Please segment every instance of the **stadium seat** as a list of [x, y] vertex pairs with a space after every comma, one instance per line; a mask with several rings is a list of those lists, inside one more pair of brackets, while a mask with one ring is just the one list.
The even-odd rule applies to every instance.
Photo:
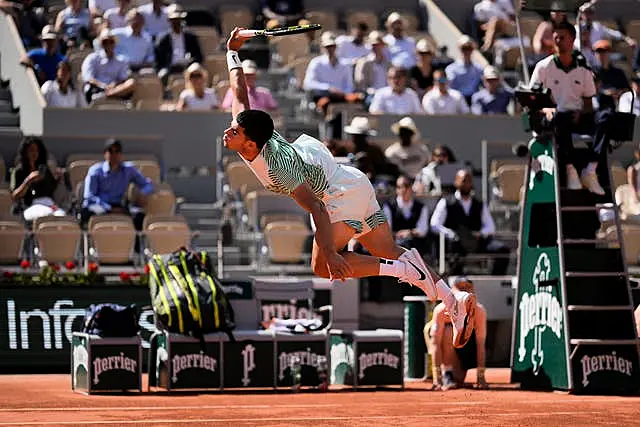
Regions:
[[287, 66], [292, 72], [296, 79], [298, 87], [301, 91], [304, 80], [308, 66], [313, 56], [306, 56], [297, 58], [287, 64]]
[[308, 215], [280, 213], [269, 213], [261, 216], [260, 221], [260, 225], [263, 230], [272, 222], [300, 222], [305, 225], [305, 219]]
[[338, 29], [338, 17], [334, 11], [326, 10], [311, 10], [306, 13], [306, 19], [315, 24], [321, 25], [323, 31], [334, 31]]
[[106, 214], [91, 217], [88, 227], [91, 247], [95, 250], [99, 264], [124, 264], [129, 262], [135, 241], [136, 233], [131, 217], [127, 215], [119, 214]]
[[5, 183], [6, 173], [6, 168], [4, 159], [0, 154], [0, 184], [4, 184]]
[[184, 79], [174, 79], [169, 85], [170, 90], [172, 99], [176, 102], [178, 100], [180, 95], [185, 88], [185, 83]]
[[153, 111], [161, 110], [160, 109], [164, 102], [160, 99], [143, 99], [136, 101], [135, 106], [136, 110]]
[[252, 184], [253, 187], [258, 188], [263, 187], [255, 175], [243, 161], [231, 161], [225, 169], [225, 175], [230, 188], [235, 193], [240, 192], [243, 185], [248, 184]]
[[144, 176], [148, 178], [154, 183], [161, 183], [161, 170], [159, 165], [156, 160], [148, 159], [132, 159], [131, 162]]
[[191, 231], [183, 216], [146, 216], [143, 227], [145, 236], [146, 248], [156, 254], [165, 254], [170, 253], [182, 247], [191, 247]]
[[269, 257], [272, 263], [298, 263], [304, 260], [304, 248], [306, 241], [310, 234], [310, 231], [304, 223], [300, 221], [275, 221], [268, 224], [264, 230], [265, 240], [269, 250]]
[[346, 18], [347, 28], [349, 31], [360, 22], [366, 23], [369, 28], [369, 31], [378, 30], [379, 28], [379, 21], [378, 17], [375, 13], [371, 11], [357, 10], [346, 11]]
[[630, 37], [637, 41], [640, 40], [640, 19], [636, 19], [631, 21], [627, 23], [626, 28], [626, 34]]
[[13, 221], [8, 219], [0, 219], [0, 240], [2, 243], [0, 246], [0, 264], [17, 264], [21, 258], [21, 255], [26, 231], [23, 224], [17, 220]]
[[292, 198], [286, 195], [273, 193], [266, 190], [257, 190], [247, 194], [245, 198], [245, 205], [247, 212], [249, 225], [256, 230], [260, 230], [260, 218], [265, 214], [288, 214], [305, 215], [306, 213]]
[[71, 67], [72, 77], [75, 82], [75, 76], [80, 75], [82, 65], [87, 56], [92, 53], [92, 49], [84, 49], [82, 50], [77, 50], [68, 56], [68, 60]]
[[75, 189], [77, 187], [78, 183], [84, 181], [87, 175], [89, 168], [98, 161], [91, 159], [78, 159], [67, 163], [67, 171], [72, 189]]
[[132, 101], [136, 103], [141, 100], [162, 102], [163, 94], [163, 88], [162, 83], [158, 77], [154, 75], [147, 75], [143, 76], [139, 76], [136, 80], [136, 85]]
[[[640, 225], [632, 224], [622, 224], [622, 234], [626, 263], [631, 266], [637, 266], [640, 262]], [[614, 247], [618, 241], [617, 228], [614, 224], [613, 226], [608, 227], [605, 233], [605, 239]]]
[[611, 174], [613, 181], [612, 189], [616, 189], [620, 186], [627, 183], [627, 172], [623, 167], [615, 165], [611, 167]]
[[165, 183], [156, 186], [154, 193], [150, 195], [146, 198], [146, 202], [145, 211], [147, 215], [172, 215], [175, 213], [176, 203], [176, 197], [170, 185]]
[[216, 55], [210, 55], [206, 56], [203, 66], [207, 71], [209, 75], [209, 85], [215, 84], [219, 81], [226, 78], [228, 75], [227, 63], [226, 62], [226, 57], [221, 54]]
[[520, 199], [520, 189], [525, 179], [526, 167], [523, 165], [502, 165], [497, 172], [497, 181], [499, 189], [501, 202], [512, 203], [518, 203]]
[[542, 21], [541, 17], [529, 16], [524, 16], [520, 19], [520, 23], [523, 36], [528, 36], [530, 40], [532, 40], [539, 25]]
[[281, 38], [274, 39], [270, 42], [275, 43], [282, 66], [288, 66], [293, 63], [296, 59], [309, 56], [310, 50], [309, 40], [305, 34], [298, 34]]
[[507, 158], [501, 158], [493, 159], [490, 164], [490, 177], [496, 178], [498, 173], [498, 169], [502, 166], [507, 165], [526, 165], [527, 160], [525, 158], [513, 157]]
[[232, 30], [236, 27], [250, 28], [254, 21], [254, 16], [249, 8], [236, 5], [226, 7], [221, 7], [219, 13], [221, 25], [221, 33], [226, 35], [231, 33]]
[[211, 27], [203, 26], [193, 26], [188, 29], [197, 36], [199, 41], [202, 52], [204, 56], [212, 55], [216, 53], [220, 50], [220, 36], [218, 32], [215, 28]]
[[11, 198], [11, 195], [8, 189], [0, 189], [0, 216], [8, 214], [10, 214], [12, 207], [13, 202]]
[[81, 236], [81, 230], [74, 217], [68, 216], [63, 217], [47, 216], [34, 221], [33, 228], [39, 256], [40, 258], [52, 263], [63, 263], [72, 260], [76, 260]]
[[90, 108], [100, 110], [110, 110], [123, 111], [128, 109], [128, 106], [123, 101], [116, 99], [101, 98], [94, 101], [90, 104]]

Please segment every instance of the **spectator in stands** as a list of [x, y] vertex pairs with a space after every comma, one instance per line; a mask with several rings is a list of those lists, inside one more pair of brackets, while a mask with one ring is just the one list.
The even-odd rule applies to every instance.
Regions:
[[441, 178], [438, 172], [438, 166], [445, 164], [451, 164], [457, 161], [453, 153], [449, 147], [443, 145], [439, 145], [433, 150], [431, 162], [426, 166], [416, 175], [413, 189], [417, 194], [422, 195], [440, 196], [443, 192]]
[[472, 113], [477, 115], [488, 114], [508, 114], [507, 109], [513, 98], [513, 93], [508, 89], [503, 86], [498, 70], [494, 67], [489, 65], [483, 70], [484, 85], [485, 87], [473, 95], [471, 109]]
[[[636, 72], [633, 76], [631, 80], [631, 88], [633, 92], [629, 91], [622, 94], [619, 100], [618, 107], [618, 111], [624, 112], [628, 112], [632, 111], [635, 115], [640, 116], [640, 72]], [[633, 99], [633, 106], [632, 104]]]
[[440, 70], [434, 71], [435, 86], [428, 92], [424, 96], [422, 100], [422, 105], [426, 114], [435, 115], [467, 114], [470, 112], [469, 107], [463, 95], [456, 90], [449, 88], [449, 82], [445, 73]]
[[[594, 2], [588, 2], [582, 8], [583, 12], [581, 15], [582, 21], [591, 28], [590, 33], [591, 38], [589, 45], [594, 46], [599, 40], [608, 40], [623, 41], [632, 48], [635, 48], [637, 44], [633, 38], [625, 36], [619, 31], [607, 27], [603, 25], [598, 21], [594, 21], [594, 17], [596, 8]], [[575, 47], [578, 48], [576, 39]], [[576, 26], [576, 32], [578, 27]]]
[[80, 108], [86, 105], [84, 97], [80, 91], [76, 90], [72, 77], [71, 66], [68, 61], [63, 61], [58, 63], [56, 77], [54, 80], [49, 80], [42, 85], [41, 90], [43, 96], [46, 102], [48, 107], [69, 108]]
[[280, 26], [284, 26], [297, 25], [299, 20], [303, 18], [304, 12], [303, 0], [261, 0], [262, 14], [263, 12], [264, 17], [270, 20], [276, 20]]
[[596, 55], [590, 42], [591, 38], [591, 27], [583, 22], [580, 26], [580, 30], [581, 46], [580, 52], [585, 58], [588, 65], [593, 68], [599, 64], [598, 59]]
[[336, 55], [336, 38], [334, 33], [330, 32], [324, 32], [321, 37], [321, 44], [326, 54], [316, 57], [311, 60], [308, 66], [303, 85], [304, 90], [310, 93], [319, 110], [326, 112], [329, 103], [344, 102], [361, 102], [364, 98], [363, 94], [354, 93], [353, 72], [351, 66], [341, 63]]
[[138, 7], [138, 11], [144, 16], [144, 31], [151, 36], [154, 42], [159, 35], [169, 31], [170, 29], [170, 25], [166, 9], [164, 5], [164, 0], [151, 0], [150, 2]]
[[21, 64], [27, 67], [33, 68], [35, 74], [40, 85], [47, 81], [55, 79], [57, 66], [62, 61], [66, 58], [58, 52], [58, 42], [57, 35], [53, 30], [52, 25], [47, 25], [42, 30], [41, 38], [43, 47], [30, 50], [25, 57], [21, 60]]
[[88, 3], [89, 9], [91, 13], [92, 17], [96, 18], [99, 17], [103, 17], [106, 12], [111, 9], [119, 7], [116, 0], [89, 0]]
[[405, 175], [401, 175], [396, 181], [396, 198], [385, 202], [383, 206], [383, 210], [398, 245], [409, 248], [416, 248], [422, 254], [426, 252], [427, 248], [427, 234], [429, 230], [429, 214], [427, 206], [419, 200], [416, 199], [412, 189], [413, 179]]
[[444, 235], [447, 241], [448, 247], [447, 251], [457, 255], [454, 261], [452, 274], [463, 274], [462, 270], [463, 266], [459, 257], [471, 253], [485, 253], [498, 255], [493, 264], [492, 275], [506, 275], [509, 259], [506, 255], [510, 252], [508, 247], [501, 242], [493, 238], [495, 231], [495, 225], [487, 206], [472, 194], [473, 186], [472, 175], [469, 170], [461, 169], [456, 175], [455, 182], [456, 192], [452, 195], [445, 196], [439, 201], [434, 210], [430, 224], [432, 229], [435, 233]]
[[423, 112], [418, 96], [414, 90], [408, 87], [408, 75], [407, 70], [402, 68], [393, 67], [389, 69], [387, 76], [388, 80], [388, 86], [380, 89], [375, 92], [369, 110], [373, 114], [395, 114], [399, 115], [416, 114], [422, 114]]
[[511, 37], [515, 35], [515, 11], [511, 0], [482, 0], [474, 6], [474, 18], [484, 32], [484, 42], [481, 51], [486, 52], [491, 50], [497, 37], [502, 36], [507, 36]]
[[131, 0], [116, 0], [117, 6], [113, 8], [109, 9], [105, 12], [103, 17], [106, 22], [108, 28], [113, 29], [122, 28], [127, 26], [127, 21], [126, 17], [131, 5]]
[[[553, 29], [554, 25], [567, 20], [567, 14], [564, 12], [560, 12], [552, 11], [550, 14], [550, 19], [540, 23], [537, 28], [532, 41], [532, 46], [535, 54], [541, 59], [544, 57], [551, 55], [555, 53], [555, 46], [553, 36]], [[588, 45], [591, 46], [590, 42]]]
[[402, 173], [414, 178], [430, 160], [430, 154], [428, 148], [420, 140], [420, 133], [414, 121], [411, 117], [405, 117], [400, 120], [391, 126], [392, 132], [397, 135], [400, 141], [396, 142], [388, 147], [385, 151], [385, 156], [389, 161], [397, 166]]
[[89, 45], [91, 38], [94, 33], [92, 25], [92, 19], [88, 8], [83, 7], [83, 0], [65, 0], [66, 8], [59, 12], [56, 19], [55, 28], [56, 33], [62, 35], [64, 41], [66, 46], [74, 46]]
[[382, 33], [378, 31], [372, 31], [368, 37], [368, 41], [371, 47], [371, 52], [365, 57], [360, 59], [356, 63], [354, 74], [354, 78], [356, 90], [366, 94], [366, 99], [365, 104], [369, 104], [376, 91], [386, 86], [387, 82], [387, 73], [391, 65], [385, 54], [385, 49], [386, 45], [384, 42]]
[[116, 54], [126, 61], [132, 71], [136, 72], [144, 68], [153, 68], [155, 61], [155, 55], [152, 37], [143, 31], [144, 25], [144, 17], [139, 11], [132, 9], [127, 14], [126, 18], [128, 26], [123, 28], [118, 28], [112, 31], [117, 39]]
[[22, 141], [19, 148], [15, 167], [11, 173], [10, 187], [11, 197], [13, 201], [13, 215], [22, 215], [26, 221], [32, 221], [37, 218], [50, 215], [65, 215], [64, 211], [57, 207], [53, 197], [62, 175], [58, 170], [53, 174], [47, 164], [48, 156], [47, 150], [42, 140], [36, 137], [25, 137]]
[[181, 93], [176, 108], [177, 111], [209, 111], [218, 109], [219, 103], [214, 89], [207, 87], [208, 75], [207, 71], [198, 63], [193, 63], [187, 69], [184, 74], [185, 80], [185, 88]]
[[394, 66], [401, 66], [408, 69], [414, 66], [416, 62], [415, 53], [416, 43], [414, 39], [406, 35], [407, 25], [405, 18], [397, 12], [393, 12], [388, 17], [385, 23], [388, 33], [383, 39], [387, 45], [391, 61]]
[[[270, 112], [277, 112], [278, 106], [269, 89], [268, 88], [256, 85], [257, 74], [258, 70], [255, 61], [251, 60], [243, 60], [242, 65], [245, 80], [247, 85], [249, 101], [252, 109], [255, 109]], [[231, 113], [232, 103], [234, 96], [231, 88], [229, 88], [226, 93], [222, 103], [222, 109]]]
[[375, 182], [380, 175], [383, 180], [390, 181], [395, 180], [400, 174], [397, 166], [389, 162], [379, 146], [370, 144], [368, 140], [369, 137], [377, 135], [377, 132], [371, 128], [368, 117], [357, 117], [353, 118], [350, 124], [344, 127], [344, 134], [351, 135], [353, 146], [351, 149], [352, 153], [356, 159], [360, 158], [360, 163], [368, 166], [361, 171], [368, 173], [371, 182]]
[[410, 85], [417, 93], [419, 97], [423, 97], [425, 93], [433, 87], [434, 82], [433, 77], [434, 69], [433, 62], [434, 52], [427, 39], [420, 39], [416, 45], [417, 61], [416, 65], [410, 69], [409, 73], [410, 77]]
[[26, 49], [35, 48], [40, 45], [39, 37], [44, 26], [47, 25], [47, 19], [44, 0], [24, 0], [18, 1], [4, 0], [0, 0], [0, 10], [12, 17], [21, 37], [23, 44]]
[[612, 64], [610, 58], [610, 53], [612, 48], [610, 40], [599, 40], [593, 47], [598, 60], [598, 65], [593, 68], [593, 72], [601, 82], [601, 91], [617, 100], [621, 94], [629, 90], [630, 86], [624, 71]]
[[83, 226], [87, 224], [91, 216], [112, 213], [128, 214], [132, 215], [136, 229], [141, 230], [144, 215], [139, 206], [130, 206], [126, 199], [128, 188], [131, 183], [137, 186], [143, 196], [147, 196], [154, 192], [154, 187], [150, 179], [145, 177], [129, 162], [123, 161], [121, 141], [114, 139], [110, 139], [105, 142], [104, 153], [105, 161], [94, 164], [90, 167], [84, 182], [84, 195], [80, 219]]
[[82, 76], [84, 84], [84, 92], [87, 103], [90, 103], [96, 99], [104, 97], [116, 99], [129, 99], [132, 95], [135, 89], [135, 80], [130, 77], [130, 70], [126, 62], [116, 56], [115, 51], [116, 39], [111, 30], [106, 29], [101, 32], [100, 38], [102, 49], [92, 53], [87, 56], [82, 65]]
[[627, 182], [634, 190], [636, 204], [640, 203], [640, 145], [637, 145], [634, 151], [634, 162], [627, 169]]
[[359, 22], [353, 27], [349, 36], [345, 35], [337, 36], [336, 41], [337, 46], [336, 55], [340, 61], [350, 64], [354, 64], [359, 59], [368, 55], [369, 49], [365, 44], [365, 38], [368, 32], [368, 28], [367, 24], [363, 22]]
[[192, 62], [203, 63], [204, 59], [197, 36], [190, 32], [184, 30], [184, 20], [187, 14], [178, 4], [172, 4], [167, 9], [167, 15], [170, 22], [171, 30], [158, 38], [156, 41], [156, 67], [159, 76], [166, 87], [170, 73], [182, 73]]
[[[428, 351], [432, 358], [433, 386], [434, 390], [449, 390], [463, 386], [468, 369], [477, 368], [477, 377], [476, 384], [478, 388], [488, 388], [485, 378], [487, 319], [486, 309], [480, 303], [476, 303], [476, 315], [473, 335], [469, 342], [461, 349], [454, 348], [451, 342], [452, 330], [450, 315], [446, 309], [445, 304], [441, 302], [434, 309], [432, 319], [424, 328], [424, 336]], [[474, 284], [467, 278], [463, 276], [455, 279], [451, 286], [453, 293], [461, 291], [475, 293]]]
[[468, 36], [463, 34], [458, 43], [463, 58], [447, 66], [445, 70], [447, 77], [450, 82], [450, 87], [463, 95], [468, 104], [470, 104], [472, 95], [478, 91], [482, 82], [482, 68], [472, 61], [472, 56], [475, 49], [475, 42]]

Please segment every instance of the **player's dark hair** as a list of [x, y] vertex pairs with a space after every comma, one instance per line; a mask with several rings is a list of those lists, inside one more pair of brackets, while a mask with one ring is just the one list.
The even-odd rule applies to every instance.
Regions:
[[244, 110], [238, 114], [236, 121], [244, 130], [246, 137], [255, 143], [260, 151], [272, 136], [274, 131], [274, 124], [272, 119], [268, 113], [258, 110]]
[[563, 21], [557, 24], [554, 24], [553, 29], [553, 31], [566, 30], [570, 34], [573, 39], [575, 39], [577, 34], [575, 28], [572, 24], [567, 21]]

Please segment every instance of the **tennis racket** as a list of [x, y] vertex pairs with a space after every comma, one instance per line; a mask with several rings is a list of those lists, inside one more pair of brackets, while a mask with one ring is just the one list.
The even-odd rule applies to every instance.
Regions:
[[242, 37], [269, 36], [273, 37], [284, 36], [320, 30], [322, 27], [318, 24], [309, 24], [307, 25], [302, 25], [261, 30], [242, 30], [238, 32], [238, 35]]

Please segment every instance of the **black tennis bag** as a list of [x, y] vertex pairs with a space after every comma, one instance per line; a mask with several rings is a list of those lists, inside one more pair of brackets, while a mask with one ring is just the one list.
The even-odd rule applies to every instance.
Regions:
[[234, 313], [231, 305], [212, 266], [210, 258], [206, 252], [193, 252], [183, 248], [168, 255], [153, 255], [148, 263], [150, 273], [149, 282], [152, 304], [158, 329], [180, 334], [188, 335], [201, 339], [204, 334], [219, 332], [225, 333], [234, 341], [232, 332], [235, 328]]
[[139, 311], [136, 305], [123, 306], [116, 304], [99, 304], [95, 305], [91, 305], [87, 311], [83, 325], [82, 332], [103, 337], [135, 337], [140, 329], [139, 324]]

